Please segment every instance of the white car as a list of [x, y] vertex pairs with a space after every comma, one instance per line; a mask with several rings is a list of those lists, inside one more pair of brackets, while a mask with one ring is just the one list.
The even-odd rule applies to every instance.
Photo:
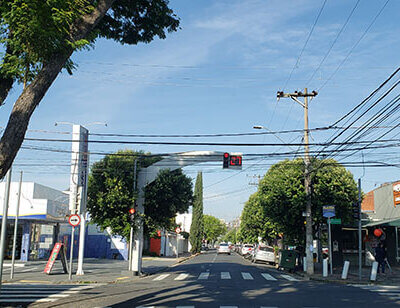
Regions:
[[259, 245], [254, 251], [252, 260], [255, 264], [258, 261], [266, 262], [271, 264], [275, 264], [276, 262], [274, 251], [273, 247], [267, 246], [263, 246]]
[[245, 256], [249, 254], [251, 254], [251, 253], [253, 249], [253, 245], [249, 244], [244, 244], [241, 249], [241, 255]]
[[217, 254], [226, 253], [224, 254], [229, 254], [229, 255], [231, 254], [231, 250], [228, 244], [226, 243], [221, 243], [218, 248], [217, 253]]

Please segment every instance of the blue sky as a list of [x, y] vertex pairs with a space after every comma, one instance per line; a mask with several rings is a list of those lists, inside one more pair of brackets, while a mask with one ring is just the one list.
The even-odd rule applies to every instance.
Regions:
[[[328, 0], [308, 42], [299, 58], [300, 54], [323, 3], [315, 0], [278, 1], [254, 0], [233, 0], [203, 1], [171, 0], [169, 5], [181, 19], [181, 30], [168, 34], [165, 40], [155, 39], [152, 43], [133, 46], [119, 45], [112, 41], [98, 40], [95, 49], [74, 54], [73, 60], [80, 66], [72, 77], [63, 72], [52, 86], [31, 119], [27, 137], [55, 138], [68, 138], [71, 127], [67, 125], [54, 126], [55, 121], [66, 121], [84, 125], [93, 122], [105, 122], [108, 126], [96, 125], [87, 126], [92, 133], [143, 134], [207, 134], [252, 132], [255, 124], [263, 125], [274, 131], [303, 129], [303, 109], [289, 99], [276, 100], [276, 92], [281, 89], [290, 92], [304, 89], [319, 90], [319, 94], [310, 104], [310, 127], [321, 127], [329, 125], [356, 105], [393, 72], [399, 65], [400, 42], [398, 38], [400, 23], [398, 16], [400, 1], [391, 0], [371, 27], [365, 31], [387, 0], [360, 1], [346, 26], [313, 79], [309, 80], [333, 42], [357, 1], [341, 0]], [[229, 220], [239, 216], [244, 203], [256, 189], [254, 177], [265, 174], [274, 159], [252, 161], [244, 159], [242, 172], [225, 170], [214, 164], [187, 167], [184, 171], [194, 179], [197, 171], [203, 171], [205, 213]], [[15, 162], [14, 171], [24, 170], [26, 179], [60, 189], [65, 189], [69, 184], [69, 154], [27, 150], [21, 150]], [[199, 150], [211, 150], [250, 153], [266, 153], [291, 150], [284, 146], [280, 148], [262, 147], [170, 146], [146, 146], [102, 145], [90, 144], [90, 150], [112, 152], [122, 148], [150, 151], [154, 153]], [[363, 176], [363, 190], [368, 191], [385, 182], [399, 179], [397, 168], [350, 168], [355, 178]], [[150, 139], [162, 141], [185, 141], [253, 143], [280, 143], [274, 135], [252, 137], [164, 139]], [[20, 91], [20, 87], [15, 87], [0, 115], [2, 123], [6, 122], [11, 108]], [[24, 144], [66, 150], [70, 150], [70, 144], [28, 142]], [[302, 142], [301, 133], [278, 135], [287, 142]], [[311, 142], [324, 142], [329, 134], [313, 132]], [[351, 50], [350, 55], [334, 76], [331, 75]], [[92, 163], [102, 156], [91, 156]]]

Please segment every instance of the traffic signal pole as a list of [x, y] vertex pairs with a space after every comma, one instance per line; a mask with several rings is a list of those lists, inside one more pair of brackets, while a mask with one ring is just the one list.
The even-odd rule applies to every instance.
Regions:
[[[285, 93], [281, 91], [278, 91], [277, 98], [290, 98], [302, 106], [304, 110], [304, 142], [305, 154], [304, 158], [305, 168], [305, 178], [304, 183], [306, 195], [306, 250], [305, 248], [306, 256], [306, 264], [307, 274], [310, 275], [314, 274], [313, 253], [313, 246], [312, 223], [312, 212], [311, 207], [312, 203], [311, 198], [311, 166], [309, 154], [309, 142], [308, 107], [308, 97], [315, 97], [318, 93], [314, 91], [310, 93], [307, 92], [307, 88], [306, 87], [304, 93], [300, 92], [289, 93]], [[299, 100], [298, 97], [304, 97], [304, 103]]]

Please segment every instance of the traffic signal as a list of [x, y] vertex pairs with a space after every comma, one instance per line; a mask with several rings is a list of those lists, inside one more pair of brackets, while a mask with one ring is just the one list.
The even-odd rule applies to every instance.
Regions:
[[353, 203], [352, 207], [353, 217], [355, 220], [360, 220], [360, 207], [358, 202], [354, 203]]
[[135, 214], [136, 210], [134, 208], [130, 208], [129, 211], [129, 220], [132, 224], [135, 220]]
[[230, 157], [229, 153], [224, 153], [223, 156], [223, 166], [224, 170], [225, 168], [229, 168]]

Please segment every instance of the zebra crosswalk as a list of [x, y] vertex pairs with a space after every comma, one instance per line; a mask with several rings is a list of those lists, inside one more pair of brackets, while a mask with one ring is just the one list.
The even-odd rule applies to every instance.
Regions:
[[39, 303], [54, 302], [60, 299], [65, 298], [70, 296], [95, 287], [95, 285], [86, 285], [82, 286], [72, 285], [38, 285], [16, 284], [5, 284], [1, 286], [0, 302], [0, 306], [15, 304], [20, 304], [27, 305], [33, 303]]
[[400, 286], [380, 285], [352, 285], [353, 287], [357, 287], [368, 291], [375, 292], [381, 296], [383, 296], [391, 300], [398, 301], [400, 301]]
[[[232, 278], [234, 276], [229, 272], [211, 273], [209, 272], [202, 272], [197, 275], [191, 275], [187, 273], [181, 273], [177, 275], [171, 273], [161, 274], [157, 276], [152, 279], [154, 281], [159, 281], [171, 279], [179, 281], [188, 280], [209, 280], [211, 277], [223, 280], [237, 279], [236, 277]], [[248, 281], [254, 280], [261, 276], [263, 280], [270, 281], [286, 280], [287, 281], [299, 281], [298, 279], [292, 276], [285, 274], [277, 274], [274, 276], [268, 273], [258, 273], [240, 272], [240, 278], [244, 280], [250, 280]]]

